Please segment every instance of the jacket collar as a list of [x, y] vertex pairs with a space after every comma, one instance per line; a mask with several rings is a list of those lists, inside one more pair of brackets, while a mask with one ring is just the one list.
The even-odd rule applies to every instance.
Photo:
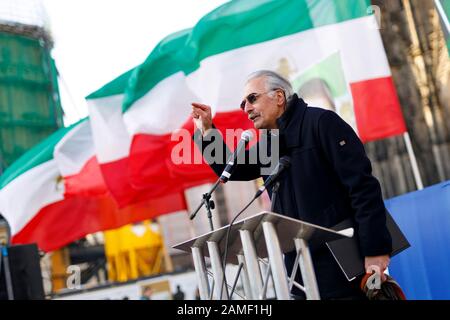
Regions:
[[288, 148], [298, 146], [300, 145], [300, 134], [303, 121], [307, 105], [304, 101], [295, 94], [294, 94], [288, 104], [285, 111], [276, 121], [279, 129], [280, 135]]

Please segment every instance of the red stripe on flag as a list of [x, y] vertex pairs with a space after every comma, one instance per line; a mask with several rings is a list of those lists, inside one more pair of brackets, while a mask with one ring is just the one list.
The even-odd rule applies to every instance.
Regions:
[[189, 141], [190, 147], [186, 152], [192, 151], [190, 157], [193, 163], [189, 164], [173, 164], [171, 157], [171, 147], [175, 145], [171, 140], [170, 135], [164, 136], [159, 136], [140, 134], [133, 137], [130, 159], [129, 173], [131, 182], [133, 187], [139, 190], [143, 190], [152, 189], [155, 194], [170, 192], [176, 190], [180, 191], [193, 186], [214, 181], [217, 178], [211, 168], [203, 162], [196, 165], [193, 160], [194, 156], [193, 154], [199, 152], [193, 142]]
[[150, 201], [127, 207], [123, 209], [118, 209], [113, 199], [108, 196], [104, 196], [95, 198], [91, 197], [74, 196], [49, 205], [41, 209], [23, 229], [13, 236], [12, 243], [16, 244], [37, 243], [40, 248], [45, 251], [50, 251], [55, 250], [73, 241], [81, 238], [88, 234], [104, 230], [113, 229], [131, 223], [153, 218], [160, 215], [187, 209], [183, 194], [171, 194], [160, 198], [153, 199]]
[[[132, 142], [130, 154], [130, 158], [129, 175], [132, 186], [138, 189], [142, 189], [155, 188], [155, 193], [157, 187], [163, 192], [169, 192], [166, 190], [173, 190], [180, 191], [198, 185], [215, 181], [217, 177], [210, 167], [205, 163], [197, 147], [191, 137], [194, 132], [194, 127], [191, 119], [188, 119], [182, 128], [188, 130], [189, 134], [190, 154], [190, 163], [185, 163], [175, 164], [172, 159], [172, 149], [180, 141], [171, 141], [171, 135], [155, 136], [157, 135], [141, 134], [135, 135]], [[225, 138], [225, 129], [247, 129], [254, 128], [253, 123], [248, 119], [246, 114], [240, 110], [229, 112], [217, 113], [213, 120], [215, 125], [221, 132]], [[237, 141], [240, 137], [234, 139], [234, 149], [237, 145]], [[202, 163], [196, 163], [194, 159], [200, 159]]]
[[[119, 207], [122, 208], [128, 205], [141, 202], [161, 196], [174, 194], [183, 192], [180, 188], [176, 188], [176, 184], [165, 177], [159, 177], [147, 186], [149, 188], [137, 190], [130, 184], [130, 180], [128, 174], [130, 158], [125, 158], [112, 162], [101, 164], [100, 165], [106, 184], [112, 196], [117, 202]], [[154, 170], [161, 172], [158, 162], [153, 168]]]
[[352, 83], [350, 85], [353, 98], [356, 122], [360, 139], [365, 142], [381, 139], [400, 134], [406, 132], [406, 127], [392, 78], [386, 77]]
[[92, 157], [83, 167], [78, 174], [73, 175], [64, 177], [65, 191], [65, 197], [72, 195], [90, 196], [103, 195], [107, 195], [108, 193], [103, 176], [97, 161], [96, 157]]
[[158, 185], [154, 185], [147, 189], [143, 190], [136, 190], [130, 185], [128, 175], [128, 166], [129, 158], [125, 158], [112, 162], [100, 165], [98, 163], [96, 157], [92, 157], [83, 167], [78, 174], [64, 177], [65, 191], [64, 195], [66, 199], [71, 196], [94, 197], [104, 195], [112, 196], [118, 204], [119, 208], [123, 208], [131, 204], [134, 204], [149, 200], [155, 197], [177, 192], [171, 188], [159, 188]]

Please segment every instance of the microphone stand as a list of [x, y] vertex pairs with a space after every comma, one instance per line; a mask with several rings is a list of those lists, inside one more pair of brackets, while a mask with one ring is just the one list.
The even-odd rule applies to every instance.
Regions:
[[212, 219], [212, 214], [211, 209], [215, 209], [215, 204], [213, 200], [211, 200], [211, 196], [212, 194], [216, 189], [222, 180], [218, 179], [213, 186], [209, 192], [203, 194], [202, 196], [202, 200], [201, 202], [194, 212], [190, 215], [190, 219], [193, 220], [199, 211], [202, 207], [204, 204], [207, 211], [207, 216], [208, 218], [211, 231], [215, 231], [214, 230]]
[[[253, 134], [248, 130], [243, 132], [238, 147], [227, 162], [228, 164], [225, 168], [224, 172], [215, 183], [209, 192], [202, 195], [202, 200], [201, 202], [194, 212], [190, 216], [190, 220], [194, 219], [196, 215], [204, 204], [207, 211], [207, 215], [209, 220], [211, 231], [215, 231], [213, 226], [211, 209], [215, 209], [215, 205], [213, 200], [210, 199], [212, 194], [221, 182], [226, 183], [228, 179], [232, 172], [233, 168], [228, 169], [229, 164], [230, 165], [230, 161], [232, 161], [231, 165], [236, 161], [239, 154], [239, 150], [245, 147], [248, 143], [253, 137]], [[223, 178], [221, 176], [225, 175], [225, 171], [229, 174]], [[227, 169], [230, 171], [228, 173]]]
[[271, 206], [271, 211], [274, 212], [276, 199], [277, 199], [277, 194], [280, 184], [281, 183], [277, 180], [274, 184], [272, 188]]

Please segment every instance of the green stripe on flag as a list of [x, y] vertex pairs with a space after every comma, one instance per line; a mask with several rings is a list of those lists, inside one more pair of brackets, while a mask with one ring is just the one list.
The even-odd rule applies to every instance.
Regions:
[[449, 16], [450, 18], [450, 0], [440, 0], [441, 3], [445, 13], [447, 17], [447, 19], [450, 19]]
[[[450, 0], [441, 0], [442, 4], [443, 2], [443, 6], [446, 16], [447, 22], [450, 22]], [[447, 30], [446, 34], [447, 36], [446, 40], [448, 52], [448, 53], [450, 57], [450, 30]]]
[[106, 97], [115, 95], [122, 94], [127, 86], [130, 77], [136, 68], [134, 68], [124, 73], [112, 81], [108, 83], [96, 91], [88, 95], [85, 99], [93, 99]]
[[27, 171], [37, 166], [53, 159], [53, 152], [56, 145], [70, 130], [82, 122], [88, 120], [85, 118], [68, 127], [60, 129], [32, 148], [24, 154], [10, 166], [7, 169], [0, 177], [0, 189], [4, 187], [13, 180]]
[[138, 67], [130, 80], [128, 89], [125, 94], [123, 109], [124, 113], [135, 101], [139, 99], [154, 87], [157, 83], [181, 70], [187, 75], [197, 70], [202, 60], [211, 56], [235, 49], [267, 41], [323, 26], [334, 24], [369, 15], [370, 0], [247, 0], [236, 0], [222, 5], [202, 18], [191, 31], [187, 30], [164, 39], [152, 52], [146, 61]]
[[189, 37], [192, 29], [186, 29], [170, 35], [161, 41], [155, 48], [143, 64], [137, 68], [130, 78], [128, 88], [132, 88], [132, 90], [127, 89], [125, 92], [124, 105], [126, 105], [125, 110], [135, 101], [144, 95], [159, 82], [164, 79], [182, 70], [183, 53], [181, 51]]
[[450, 56], [450, 32], [449, 28], [450, 22], [450, 0], [434, 0], [438, 2], [435, 3], [437, 7], [439, 7], [439, 3], [441, 8], [437, 8], [438, 10], [439, 15], [445, 39], [446, 39], [446, 43], [449, 56]]
[[366, 16], [370, 2], [365, 0], [299, 0], [295, 1], [289, 0], [264, 1], [256, 0], [249, 1], [236, 1], [223, 5], [201, 19], [194, 28], [192, 36], [188, 44], [189, 51], [197, 53], [195, 59], [198, 63], [191, 65], [192, 70], [187, 70], [187, 74], [197, 69], [200, 61], [210, 56], [249, 45], [260, 43], [322, 26], [328, 25]]

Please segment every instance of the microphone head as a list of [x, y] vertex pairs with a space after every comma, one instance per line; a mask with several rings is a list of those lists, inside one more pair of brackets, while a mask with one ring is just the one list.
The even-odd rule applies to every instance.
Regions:
[[241, 140], [243, 140], [247, 142], [253, 139], [253, 132], [250, 130], [245, 130], [241, 135]]
[[280, 158], [279, 163], [285, 167], [289, 167], [291, 163], [290, 157], [288, 156], [284, 156]]

